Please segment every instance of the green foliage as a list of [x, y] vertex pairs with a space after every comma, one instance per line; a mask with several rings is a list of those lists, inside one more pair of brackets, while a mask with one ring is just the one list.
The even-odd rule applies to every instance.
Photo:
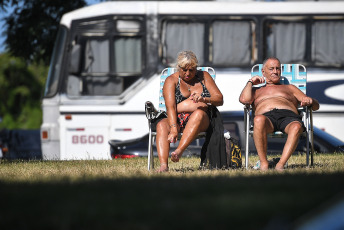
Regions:
[[2, 11], [7, 12], [6, 8], [12, 6], [14, 6], [18, 4], [20, 0], [0, 0], [0, 12]]
[[0, 128], [15, 129], [35, 129], [39, 128], [42, 120], [41, 103], [41, 97], [43, 90], [44, 84], [48, 71], [48, 67], [43, 64], [33, 64], [27, 65], [22, 59], [13, 57], [5, 53], [0, 55], [0, 99], [2, 102], [0, 105], [0, 115], [3, 120], [0, 124]]
[[[52, 1], [30, 0], [22, 0], [20, 1], [12, 1], [11, 4], [16, 6], [12, 14], [5, 18], [6, 24], [6, 30], [5, 35], [7, 35], [5, 43], [10, 53], [15, 56], [24, 58], [27, 61], [34, 61], [38, 62], [42, 61], [46, 64], [48, 64], [52, 54], [53, 46], [57, 33], [62, 15], [73, 10], [86, 6], [85, 0], [75, 0], [71, 1], [57, 0]], [[10, 5], [9, 1], [5, 2], [5, 6]]]

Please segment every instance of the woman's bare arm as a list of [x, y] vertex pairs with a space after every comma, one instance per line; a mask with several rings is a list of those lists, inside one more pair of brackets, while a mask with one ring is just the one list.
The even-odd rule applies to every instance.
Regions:
[[163, 95], [165, 100], [166, 110], [170, 127], [171, 129], [170, 134], [171, 134], [176, 137], [178, 135], [177, 122], [177, 111], [175, 99], [175, 94], [176, 80], [175, 73], [167, 78], [164, 84], [163, 91]]
[[208, 98], [207, 97], [200, 100], [200, 102], [202, 102], [216, 106], [220, 106], [223, 105], [224, 101], [223, 100], [223, 96], [221, 92], [218, 88], [215, 82], [208, 72], [203, 71], [204, 81], [204, 83], [209, 92], [211, 96], [212, 97]]

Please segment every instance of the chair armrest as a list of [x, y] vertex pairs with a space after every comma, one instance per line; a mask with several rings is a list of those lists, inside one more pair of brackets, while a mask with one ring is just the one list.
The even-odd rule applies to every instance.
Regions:
[[145, 108], [146, 118], [149, 120], [151, 120], [155, 118], [158, 112], [154, 106], [152, 102], [148, 101], [147, 100], [145, 104]]
[[298, 113], [305, 113], [313, 111], [312, 110], [312, 106], [310, 105], [308, 106], [300, 106], [296, 109], [300, 112]]

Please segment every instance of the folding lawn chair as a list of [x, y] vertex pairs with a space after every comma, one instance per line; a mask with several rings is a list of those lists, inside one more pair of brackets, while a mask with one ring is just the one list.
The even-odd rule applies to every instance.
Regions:
[[[306, 94], [307, 74], [305, 66], [298, 64], [281, 64], [281, 75], [280, 84], [292, 84], [299, 88], [302, 92]], [[311, 165], [313, 165], [314, 144], [313, 135], [313, 127], [312, 110], [310, 106], [307, 106], [298, 108], [303, 121], [306, 128], [303, 134], [306, 136], [306, 163], [309, 167], [309, 153], [311, 156]], [[251, 105], [246, 105], [244, 108], [244, 116], [246, 137], [245, 144], [245, 167], [248, 168], [249, 160], [248, 161], [249, 149], [249, 138], [253, 136], [253, 121], [254, 113]], [[262, 71], [263, 64], [257, 64], [252, 67], [251, 72], [251, 77], [256, 76], [263, 76]], [[281, 132], [276, 132], [269, 135], [276, 137], [284, 137], [287, 135]], [[266, 83], [262, 83], [262, 84], [254, 86], [257, 87], [261, 87]]]
[[[177, 71], [177, 69], [175, 68], [165, 68], [162, 72], [160, 78], [160, 82], [159, 103], [159, 108], [157, 111], [152, 103], [153, 102], [147, 101], [145, 104], [145, 108], [146, 116], [148, 120], [149, 132], [148, 154], [148, 170], [150, 170], [154, 168], [153, 148], [153, 144], [155, 140], [156, 134], [155, 126], [154, 128], [152, 122], [160, 112], [166, 111], [165, 100], [164, 102], [163, 92], [163, 88], [166, 78]], [[215, 78], [216, 74], [214, 69], [210, 67], [198, 67], [197, 70], [206, 71], [210, 74], [210, 75], [215, 81]], [[206, 132], [200, 132], [197, 138], [202, 138], [206, 136]], [[178, 138], [179, 140], [182, 134], [183, 133], [179, 133]]]

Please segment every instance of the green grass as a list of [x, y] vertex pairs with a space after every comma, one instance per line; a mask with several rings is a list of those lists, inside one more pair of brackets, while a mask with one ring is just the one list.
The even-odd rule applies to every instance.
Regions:
[[[280, 174], [272, 170], [262, 172], [251, 169], [198, 171], [199, 158], [184, 158], [178, 163], [171, 163], [169, 173], [159, 174], [147, 171], [147, 158], [101, 161], [0, 161], [0, 229], [263, 229], [269, 226], [279, 230], [283, 226], [292, 227], [310, 213], [344, 192], [344, 155], [340, 153], [315, 155], [315, 167], [305, 167], [305, 156], [293, 155], [289, 161], [289, 168]], [[257, 157], [253, 156], [249, 158], [251, 166], [257, 161]]]

